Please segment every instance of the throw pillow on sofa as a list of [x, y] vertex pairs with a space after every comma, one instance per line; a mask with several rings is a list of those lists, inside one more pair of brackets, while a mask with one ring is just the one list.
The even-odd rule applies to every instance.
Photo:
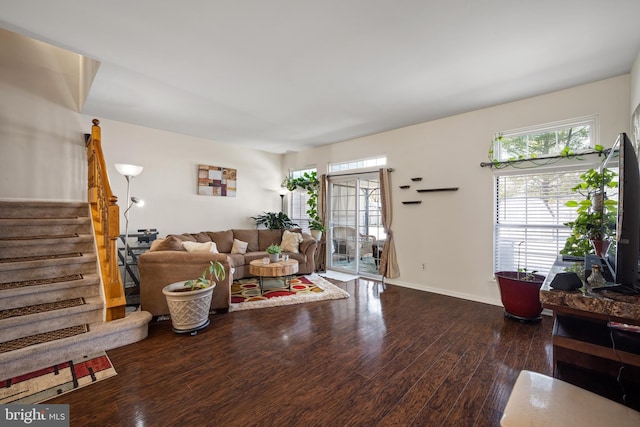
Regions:
[[234, 239], [233, 248], [232, 246], [231, 254], [245, 254], [247, 250], [248, 244], [248, 242], [244, 242], [237, 239]]
[[218, 251], [215, 243], [213, 242], [197, 243], [199, 242], [184, 241], [186, 242], [182, 242], [182, 245], [187, 252], [205, 252], [218, 253]]
[[181, 244], [183, 242], [179, 238], [169, 235], [165, 239], [159, 238], [153, 241], [151, 245], [150, 251], [183, 251], [185, 250]]
[[281, 245], [282, 251], [286, 252], [295, 253], [299, 253], [299, 244], [302, 242], [303, 238], [301, 233], [296, 233], [285, 230], [283, 234]]

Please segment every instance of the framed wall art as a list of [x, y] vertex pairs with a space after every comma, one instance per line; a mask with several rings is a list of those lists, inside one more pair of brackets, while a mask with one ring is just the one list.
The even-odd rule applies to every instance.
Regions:
[[202, 165], [198, 165], [198, 195], [212, 196], [235, 197], [236, 195], [237, 169], [234, 169], [215, 166]]

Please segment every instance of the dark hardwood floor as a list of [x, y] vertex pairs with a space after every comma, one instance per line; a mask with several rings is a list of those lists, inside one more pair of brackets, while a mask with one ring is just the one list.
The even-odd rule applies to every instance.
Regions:
[[119, 375], [47, 402], [70, 404], [72, 426], [417, 426], [497, 426], [518, 373], [525, 369], [552, 375], [551, 320], [547, 315], [538, 324], [524, 324], [504, 318], [502, 308], [361, 279], [340, 285], [352, 295], [347, 299], [244, 311], [212, 316], [212, 324], [195, 336], [173, 334], [169, 322], [152, 322], [148, 338], [141, 342], [107, 352]]

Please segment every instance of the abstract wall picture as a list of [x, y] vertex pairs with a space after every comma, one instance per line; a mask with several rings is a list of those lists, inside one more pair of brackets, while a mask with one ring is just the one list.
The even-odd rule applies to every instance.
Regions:
[[198, 165], [198, 195], [213, 196], [219, 196], [236, 197], [236, 188], [237, 170], [233, 169], [214, 166], [202, 165]]

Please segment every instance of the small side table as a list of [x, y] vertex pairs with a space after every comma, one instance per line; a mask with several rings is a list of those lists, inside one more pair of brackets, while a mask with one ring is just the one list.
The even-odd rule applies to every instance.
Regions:
[[274, 263], [264, 264], [261, 258], [250, 262], [249, 272], [253, 275], [258, 276], [261, 295], [263, 294], [263, 277], [283, 277], [285, 286], [288, 286], [289, 292], [291, 289], [291, 277], [298, 272], [299, 265], [297, 260], [279, 261]]

